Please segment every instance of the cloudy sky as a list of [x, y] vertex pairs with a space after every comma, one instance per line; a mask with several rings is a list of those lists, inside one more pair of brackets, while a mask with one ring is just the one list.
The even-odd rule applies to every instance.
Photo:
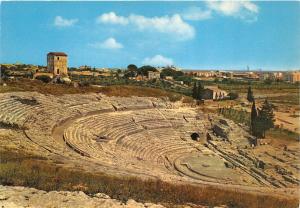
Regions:
[[69, 66], [88, 65], [98, 67], [125, 67], [129, 64], [133, 63], [139, 66], [148, 64], [157, 66], [174, 65], [188, 69], [244, 69], [248, 66], [252, 69], [300, 69], [300, 2], [264, 2], [236, 1], [219, 2], [205, 1], [197, 2], [192, 2], [1, 2], [1, 63], [13, 63], [17, 62], [46, 65], [46, 54], [50, 51], [59, 51], [66, 52], [69, 56]]

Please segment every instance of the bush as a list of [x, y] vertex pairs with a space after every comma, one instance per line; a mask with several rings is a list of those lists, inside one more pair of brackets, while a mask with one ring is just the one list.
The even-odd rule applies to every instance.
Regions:
[[81, 81], [79, 84], [79, 86], [87, 87], [91, 84], [87, 81]]
[[228, 93], [228, 95], [230, 100], [234, 100], [238, 98], [239, 95], [237, 94], [239, 93], [232, 92]]
[[51, 77], [44, 75], [40, 75], [42, 76], [37, 76], [36, 79], [45, 82], [43, 83], [48, 83], [53, 79]]

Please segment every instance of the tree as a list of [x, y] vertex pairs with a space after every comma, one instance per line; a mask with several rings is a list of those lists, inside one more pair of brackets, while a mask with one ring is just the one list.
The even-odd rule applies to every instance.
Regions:
[[249, 102], [253, 102], [254, 100], [253, 92], [252, 91], [250, 86], [249, 85], [247, 95], [247, 99]]
[[266, 78], [268, 79], [264, 80], [264, 84], [268, 85], [272, 84], [273, 80], [270, 78]]
[[228, 95], [230, 100], [234, 100], [238, 98], [239, 95], [237, 94], [239, 93], [232, 92], [228, 93]]
[[197, 84], [195, 81], [194, 84], [192, 91], [192, 96], [195, 100], [197, 97]]
[[270, 129], [274, 127], [275, 117], [273, 110], [273, 105], [270, 103], [269, 103], [267, 99], [266, 99], [263, 104], [260, 110], [259, 111], [258, 119], [260, 120], [263, 126], [262, 134], [263, 132], [263, 139], [265, 136], [265, 132]]
[[250, 117], [251, 119], [250, 124], [251, 132], [253, 136], [257, 136], [259, 135], [259, 131], [258, 124], [259, 126], [258, 119], [258, 114], [255, 104], [255, 100], [253, 100], [253, 102], [251, 110], [251, 117]]
[[127, 70], [130, 71], [137, 71], [138, 67], [137, 66], [133, 64], [129, 64], [127, 67]]
[[192, 81], [192, 77], [183, 75], [184, 76], [180, 76], [173, 78], [177, 81], [183, 81], [184, 84], [190, 85], [190, 84]]
[[41, 76], [37, 76], [36, 79], [39, 80], [44, 81], [42, 82], [48, 83], [52, 80], [50, 76], [44, 75], [39, 75]]
[[203, 86], [201, 82], [194, 82], [194, 85], [192, 91], [192, 97], [197, 100], [202, 100], [203, 98], [204, 87]]
[[138, 68], [138, 74], [142, 75], [143, 76], [147, 76], [148, 75], [148, 71], [154, 71], [154, 72], [158, 70], [154, 67], [147, 65], [145, 66], [141, 66], [143, 67]]
[[197, 90], [197, 94], [196, 99], [198, 100], [202, 100], [203, 98], [204, 88], [201, 82], [199, 82], [198, 85]]
[[273, 110], [273, 106], [274, 105], [270, 104], [266, 99], [260, 110], [259, 108], [257, 112], [257, 110], [255, 106], [255, 102], [253, 100], [253, 103], [251, 113], [251, 134], [259, 138], [264, 138], [265, 136], [265, 132], [271, 128], [275, 127], [274, 126], [274, 122], [275, 122]]
[[138, 72], [137, 73], [138, 69], [137, 66], [133, 64], [129, 64], [127, 67], [127, 70], [125, 71], [124, 76], [126, 78], [132, 77], [136, 77], [136, 76]]
[[177, 78], [182, 76], [185, 74], [181, 71], [178, 71], [173, 69], [170, 67], [164, 67], [166, 68], [162, 69], [161, 73], [161, 77], [164, 78], [167, 76], [171, 76], [175, 79], [177, 79]]

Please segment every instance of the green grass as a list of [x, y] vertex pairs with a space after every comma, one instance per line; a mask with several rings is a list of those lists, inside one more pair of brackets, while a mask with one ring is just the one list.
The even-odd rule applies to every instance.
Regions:
[[34, 187], [40, 189], [48, 191], [54, 190], [83, 191], [88, 194], [98, 193], [99, 192], [107, 194], [113, 198], [125, 201], [131, 198], [138, 201], [147, 202], [161, 203], [170, 207], [174, 207], [174, 204], [182, 204], [191, 203], [201, 205], [213, 206], [225, 204], [231, 207], [237, 208], [242, 207], [257, 208], [261, 207], [286, 208], [293, 208], [298, 206], [298, 198], [288, 198], [269, 195], [241, 192], [238, 190], [228, 190], [206, 185], [199, 186], [187, 185], [176, 185], [158, 180], [142, 180], [138, 178], [130, 177], [120, 177], [97, 173], [93, 173], [67, 169], [50, 162], [45, 158], [19, 152], [5, 151], [0, 151], [0, 183], [3, 185], [13, 185]]

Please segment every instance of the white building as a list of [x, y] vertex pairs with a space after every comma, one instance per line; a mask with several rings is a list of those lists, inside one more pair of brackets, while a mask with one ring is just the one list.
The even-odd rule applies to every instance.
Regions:
[[149, 80], [154, 79], [160, 79], [160, 72], [148, 71], [148, 78]]

